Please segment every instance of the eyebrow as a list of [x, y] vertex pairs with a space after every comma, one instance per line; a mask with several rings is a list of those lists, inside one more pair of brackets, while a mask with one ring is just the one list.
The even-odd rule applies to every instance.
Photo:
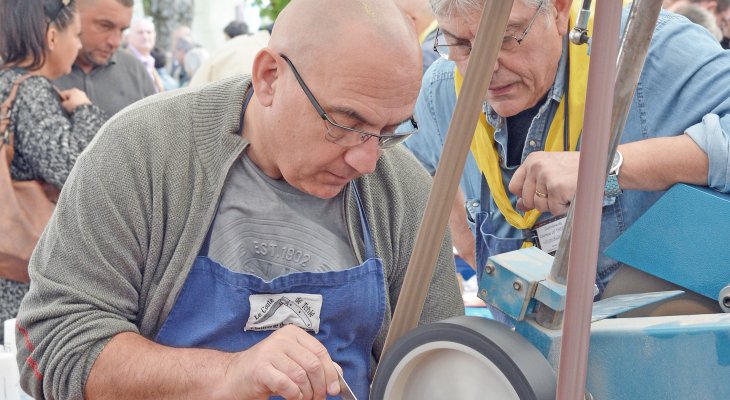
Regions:
[[449, 36], [459, 42], [463, 42], [466, 43], [471, 44], [471, 40], [464, 38], [458, 36], [443, 28], [439, 28], [442, 33], [447, 36]]
[[[350, 118], [359, 122], [355, 125], [357, 126], [361, 125], [370, 126], [375, 125], [370, 122], [358, 112], [350, 108], [341, 106], [333, 106], [331, 112], [345, 115]], [[391, 127], [395, 126], [396, 127], [402, 124], [411, 120], [413, 117], [412, 115], [402, 121], [389, 125], [388, 125], [383, 128]]]

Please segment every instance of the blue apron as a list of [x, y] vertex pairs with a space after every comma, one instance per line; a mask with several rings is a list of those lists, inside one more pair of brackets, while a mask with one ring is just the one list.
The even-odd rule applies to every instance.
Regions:
[[[489, 257], [503, 253], [520, 249], [525, 240], [524, 238], [504, 238], [494, 235], [495, 230], [492, 225], [492, 213], [489, 209], [490, 205], [490, 193], [486, 179], [482, 175], [481, 190], [481, 199], [479, 212], [476, 215], [476, 247], [477, 277], [479, 284], [479, 290], [482, 290], [481, 282], [485, 267]], [[509, 316], [494, 306], [487, 304], [487, 307], [490, 311], [493, 319], [509, 326], [513, 326], [514, 322]]]
[[270, 335], [273, 330], [244, 330], [252, 311], [249, 299], [251, 295], [288, 293], [322, 295], [319, 329], [317, 333], [311, 332], [327, 349], [332, 359], [343, 368], [344, 376], [358, 399], [367, 399], [369, 394], [372, 347], [383, 322], [385, 310], [385, 292], [382, 260], [375, 257], [374, 247], [362, 204], [355, 183], [351, 185], [359, 210], [367, 259], [363, 264], [345, 270], [325, 272], [299, 272], [279, 277], [269, 282], [250, 274], [234, 272], [207, 257], [210, 238], [210, 231], [171, 311], [154, 341], [161, 344], [174, 347], [215, 349], [228, 352], [242, 351], [250, 348]]
[[476, 215], [476, 247], [477, 277], [481, 280], [485, 267], [489, 257], [503, 253], [520, 249], [525, 240], [524, 238], [502, 238], [494, 235], [495, 230], [492, 225], [492, 211], [490, 211], [491, 195], [486, 180], [482, 175], [481, 184], [481, 199], [479, 212]]

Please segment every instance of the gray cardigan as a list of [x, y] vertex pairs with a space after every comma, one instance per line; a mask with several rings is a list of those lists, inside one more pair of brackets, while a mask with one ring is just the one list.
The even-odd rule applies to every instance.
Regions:
[[[238, 135], [239, 115], [250, 80], [238, 76], [206, 86], [160, 94], [137, 103], [108, 122], [79, 159], [64, 188], [54, 216], [41, 239], [29, 266], [32, 285], [18, 315], [18, 354], [23, 388], [36, 398], [81, 399], [88, 374], [107, 341], [118, 333], [132, 331], [153, 339], [167, 316], [200, 248], [215, 211], [229, 169], [247, 147], [247, 141]], [[410, 153], [401, 147], [387, 150], [378, 163], [376, 172], [357, 180], [378, 253], [385, 265], [387, 302], [385, 320], [373, 349], [373, 360], [379, 358], [429, 192], [431, 178]], [[420, 323], [428, 323], [464, 313], [456, 280], [451, 245], [448, 236], [444, 242]], [[347, 196], [347, 224], [357, 257], [362, 261], [362, 245], [358, 215], [353, 196]]]

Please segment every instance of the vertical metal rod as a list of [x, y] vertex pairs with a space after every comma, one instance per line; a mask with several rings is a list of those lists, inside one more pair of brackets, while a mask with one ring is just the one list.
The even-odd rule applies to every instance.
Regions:
[[[611, 137], [608, 156], [607, 160], [612, 160], [621, 137], [648, 51], [653, 33], [661, 8], [662, 0], [636, 0], [632, 7], [626, 23], [625, 32], [619, 52], [611, 125]], [[562, 284], [566, 284], [568, 268], [568, 260], [573, 222], [574, 206], [572, 202], [568, 213], [564, 230], [551, 272], [550, 279]], [[560, 329], [563, 316], [543, 307], [538, 313], [538, 323], [550, 329]], [[607, 163], [606, 172], [610, 169], [610, 163]]]
[[470, 56], [470, 62], [449, 128], [440, 163], [434, 178], [433, 187], [428, 200], [421, 225], [418, 232], [397, 305], [384, 346], [384, 353], [399, 338], [418, 324], [445, 232], [449, 214], [454, 198], [481, 110], [483, 101], [489, 85], [514, 0], [486, 0], [475, 39], [475, 45]]
[[573, 225], [574, 234], [570, 245], [566, 307], [559, 365], [558, 386], [556, 400], [580, 400], [584, 398], [590, 333], [590, 322], [593, 299], [593, 286], [595, 281], [601, 218], [607, 160], [607, 151], [610, 139], [612, 104], [615, 81], [622, 2], [617, 0], [603, 0], [597, 2], [591, 56], [579, 171], [574, 218], [581, 223]]

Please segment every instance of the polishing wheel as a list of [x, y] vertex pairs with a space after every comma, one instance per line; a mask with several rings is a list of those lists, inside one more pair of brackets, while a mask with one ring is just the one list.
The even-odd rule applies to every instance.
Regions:
[[418, 327], [400, 338], [387, 352], [379, 364], [371, 389], [370, 399], [399, 400], [484, 400], [551, 400], [555, 399], [557, 379], [552, 367], [538, 350], [524, 338], [499, 322], [479, 317], [462, 316]]

